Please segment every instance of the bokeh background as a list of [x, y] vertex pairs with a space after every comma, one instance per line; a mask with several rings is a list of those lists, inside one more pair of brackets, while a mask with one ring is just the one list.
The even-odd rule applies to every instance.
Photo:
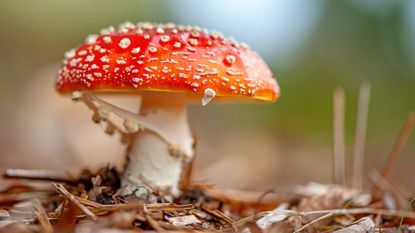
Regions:
[[[59, 96], [54, 90], [54, 80], [64, 52], [83, 42], [86, 36], [110, 25], [116, 26], [126, 21], [171, 22], [198, 26], [219, 31], [249, 45], [263, 56], [275, 74], [282, 89], [282, 98], [274, 105], [211, 105], [207, 107], [190, 106], [190, 120], [198, 139], [198, 153], [195, 168], [195, 179], [215, 183], [222, 187], [257, 190], [301, 184], [311, 181], [332, 182], [332, 95], [334, 87], [343, 86], [346, 92], [346, 128], [347, 156], [351, 156], [355, 127], [359, 86], [362, 80], [368, 80], [373, 86], [368, 121], [367, 146], [365, 161], [366, 171], [380, 167], [391, 149], [408, 113], [415, 108], [415, 1], [385, 0], [348, 0], [340, 1], [318, 0], [212, 0], [208, 1], [168, 0], [137, 1], [81, 0], [62, 1], [46, 0], [29, 1], [19, 0], [1, 0], [0, 8], [0, 168], [15, 167], [78, 170], [82, 167], [94, 168], [110, 163], [122, 168], [124, 153], [118, 138], [105, 135], [101, 127], [90, 122], [91, 114], [84, 105], [72, 103], [68, 97]], [[393, 173], [391, 180], [414, 192], [415, 138], [412, 134]]]

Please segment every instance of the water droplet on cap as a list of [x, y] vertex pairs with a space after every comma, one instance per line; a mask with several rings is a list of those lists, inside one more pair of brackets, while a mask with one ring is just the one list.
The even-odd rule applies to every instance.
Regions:
[[203, 107], [204, 106], [205, 106], [212, 101], [212, 99], [216, 96], [216, 92], [212, 89], [210, 88], [208, 88], [204, 90], [204, 94], [201, 102]]

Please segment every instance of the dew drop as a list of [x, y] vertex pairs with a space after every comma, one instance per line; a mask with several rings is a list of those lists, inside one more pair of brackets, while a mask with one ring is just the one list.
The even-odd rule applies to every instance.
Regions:
[[236, 57], [233, 55], [226, 55], [224, 60], [227, 65], [231, 65], [235, 63], [236, 61]]
[[204, 90], [204, 94], [201, 102], [202, 104], [202, 106], [206, 106], [207, 104], [211, 102], [216, 95], [216, 93], [213, 89], [209, 88], [208, 88]]

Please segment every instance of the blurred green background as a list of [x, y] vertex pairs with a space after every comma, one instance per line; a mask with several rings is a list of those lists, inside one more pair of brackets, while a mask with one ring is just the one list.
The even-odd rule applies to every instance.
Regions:
[[[220, 31], [225, 35], [247, 43], [265, 58], [277, 78], [282, 90], [282, 98], [274, 105], [218, 105], [205, 108], [193, 105], [190, 109], [191, 122], [200, 139], [198, 159], [198, 178], [208, 177], [211, 181], [227, 187], [259, 189], [267, 186], [312, 181], [331, 182], [332, 108], [332, 95], [334, 87], [343, 86], [346, 92], [346, 134], [349, 155], [352, 150], [355, 127], [359, 86], [362, 80], [368, 80], [373, 85], [368, 122], [367, 169], [380, 166], [391, 148], [408, 113], [415, 108], [415, 1], [383, 0], [348, 0], [340, 1], [318, 0], [255, 0], [204, 1], [178, 0], [126, 1], [80, 0], [64, 1], [42, 0], [35, 1], [3, 0], [0, 4], [0, 125], [1, 167], [39, 167], [76, 169], [83, 166], [95, 167], [84, 159], [83, 151], [98, 154], [91, 159], [105, 164], [108, 157], [117, 162], [123, 157], [122, 149], [113, 152], [121, 155], [101, 156], [93, 147], [111, 146], [108, 142], [118, 143], [116, 139], [107, 139], [83, 146], [82, 141], [96, 136], [59, 128], [78, 120], [91, 126], [90, 115], [82, 106], [74, 106], [68, 98], [59, 97], [53, 90], [53, 81], [64, 52], [83, 42], [86, 36], [110, 25], [116, 26], [126, 21], [172, 22], [199, 26]], [[411, 136], [394, 176], [405, 184], [408, 176], [414, 175], [410, 164], [415, 162], [415, 137]], [[79, 154], [67, 140], [72, 134], [79, 140]], [[81, 114], [79, 118], [72, 117], [75, 112]], [[252, 173], [257, 179], [245, 177]], [[63, 103], [68, 107], [62, 110]], [[224, 173], [229, 178], [223, 179]]]

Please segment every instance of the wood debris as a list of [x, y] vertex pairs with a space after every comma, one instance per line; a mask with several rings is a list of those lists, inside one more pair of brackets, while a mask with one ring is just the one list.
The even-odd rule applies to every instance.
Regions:
[[368, 217], [364, 217], [353, 223], [341, 229], [334, 231], [334, 233], [359, 233], [374, 232], [375, 228], [375, 224], [372, 219]]
[[167, 217], [166, 219], [172, 224], [175, 226], [185, 226], [187, 225], [201, 223], [195, 215], [184, 215], [186, 216], [170, 217], [172, 218]]
[[[188, 183], [182, 195], [172, 202], [168, 202], [154, 190], [148, 195], [152, 195], [151, 203], [138, 199], [134, 196], [122, 196], [118, 173], [113, 168], [107, 167], [94, 172], [82, 171], [77, 179], [61, 177], [58, 183], [55, 178], [48, 180], [46, 175], [48, 171], [38, 172], [22, 171], [18, 173], [26, 175], [22, 178], [16, 177], [0, 180], [1, 185], [8, 188], [0, 190], [0, 217], [0, 232], [133, 232], [139, 230], [149, 231], [196, 232], [338, 232], [370, 232], [369, 228], [378, 231], [382, 229], [396, 232], [399, 226], [402, 232], [408, 231], [415, 222], [415, 213], [407, 200], [406, 209], [402, 209], [400, 204], [390, 208], [390, 201], [401, 202], [407, 197], [403, 195], [392, 195], [388, 198], [374, 198], [370, 192], [333, 185], [326, 185], [315, 183], [298, 187], [290, 193], [257, 193], [229, 190], [220, 190], [209, 185]], [[389, 186], [378, 190], [385, 190], [394, 194]], [[27, 177], [27, 174], [42, 174], [38, 177]], [[42, 185], [34, 185], [26, 180], [33, 180]], [[28, 198], [35, 193], [42, 193], [34, 198]]]

